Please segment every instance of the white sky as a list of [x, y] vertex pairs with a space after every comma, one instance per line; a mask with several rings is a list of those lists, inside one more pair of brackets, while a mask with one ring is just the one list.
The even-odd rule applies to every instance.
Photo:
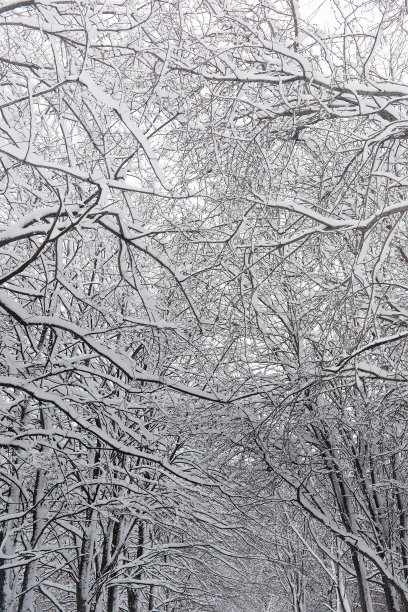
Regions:
[[[324, 31], [336, 29], [342, 26], [340, 13], [335, 8], [331, 0], [298, 0], [300, 13], [301, 17], [318, 28]], [[379, 23], [381, 16], [381, 12], [372, 9], [367, 10], [362, 2], [354, 15], [358, 17], [359, 22], [362, 28], [372, 26]], [[345, 9], [347, 8], [347, 2], [342, 3], [338, 3]], [[351, 7], [348, 5], [349, 11]], [[347, 9], [345, 14], [347, 17]]]
[[302, 18], [318, 27], [324, 30], [331, 27], [336, 27], [337, 24], [330, 0], [299, 0], [299, 8]]

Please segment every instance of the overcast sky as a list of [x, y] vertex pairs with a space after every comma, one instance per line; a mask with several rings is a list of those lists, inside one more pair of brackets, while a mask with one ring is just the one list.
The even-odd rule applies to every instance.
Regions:
[[319, 27], [323, 27], [335, 23], [333, 12], [331, 4], [329, 0], [299, 0], [299, 6], [302, 17], [313, 22], [313, 23]]

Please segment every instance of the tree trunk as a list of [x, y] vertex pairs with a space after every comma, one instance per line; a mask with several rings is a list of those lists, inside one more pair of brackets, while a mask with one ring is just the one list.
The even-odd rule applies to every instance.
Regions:
[[[43, 528], [45, 520], [46, 512], [43, 499], [45, 488], [45, 474], [44, 470], [40, 469], [37, 471], [33, 495], [33, 502], [34, 506], [33, 513], [33, 525], [31, 543], [31, 549], [35, 551], [41, 544], [43, 536]], [[34, 612], [35, 608], [34, 597], [34, 586], [37, 581], [37, 576], [38, 558], [26, 565], [21, 590], [22, 594], [19, 600], [18, 612]]]

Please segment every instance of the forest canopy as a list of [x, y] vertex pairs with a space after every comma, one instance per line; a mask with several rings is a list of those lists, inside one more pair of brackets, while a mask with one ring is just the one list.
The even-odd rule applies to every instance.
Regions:
[[191, 0], [0, 0], [0, 612], [408, 612], [408, 273], [408, 12], [405, 0]]

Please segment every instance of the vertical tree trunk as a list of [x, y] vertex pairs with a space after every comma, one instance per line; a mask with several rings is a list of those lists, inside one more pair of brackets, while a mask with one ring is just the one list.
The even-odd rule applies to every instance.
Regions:
[[366, 570], [363, 560], [361, 556], [357, 551], [352, 551], [352, 559], [354, 567], [356, 572], [359, 596], [362, 612], [375, 612], [372, 602], [371, 596], [367, 579]]
[[[2, 566], [7, 564], [7, 558], [5, 559], [0, 559], [0, 612], [7, 612], [7, 610], [11, 610], [12, 602], [14, 598], [14, 578], [12, 569], [3, 569]], [[0, 533], [0, 549], [5, 556], [6, 557], [12, 558], [14, 551], [14, 538], [12, 534], [13, 522], [9, 521], [5, 528]], [[12, 514], [9, 503], [6, 507], [6, 513]]]
[[88, 526], [84, 533], [82, 543], [78, 568], [78, 579], [76, 591], [77, 611], [75, 612], [91, 612], [91, 606], [90, 596], [92, 563], [92, 557], [94, 549], [96, 532], [96, 521], [95, 512], [92, 511], [88, 520], [87, 519]]
[[154, 587], [152, 584], [149, 588], [149, 597], [148, 608], [149, 612], [151, 612], [153, 609], [154, 611]]
[[[2, 569], [2, 565], [6, 565], [8, 563], [7, 559], [0, 559], [0, 612], [7, 612], [11, 610], [16, 596], [17, 582], [17, 573], [12, 569]], [[12, 479], [9, 489], [8, 500], [5, 510], [5, 514], [13, 515], [23, 510], [25, 503], [22, 498], [21, 492], [17, 484], [18, 478], [18, 473], [21, 462], [19, 456], [12, 451], [13, 465], [15, 483]], [[10, 558], [12, 558], [16, 550], [16, 536], [14, 530], [17, 530], [19, 519], [11, 519], [5, 523], [0, 534], [0, 549], [2, 553]], [[27, 402], [23, 401], [21, 404], [21, 412], [20, 415], [18, 406], [12, 416], [23, 428], [26, 424], [28, 419]]]
[[[358, 530], [352, 502], [353, 496], [350, 490], [340, 467], [340, 463], [336, 449], [336, 445], [332, 439], [331, 434], [326, 432], [315, 429], [314, 433], [323, 446], [324, 450], [322, 456], [328, 468], [333, 490], [344, 526], [352, 533], [357, 534]], [[352, 550], [351, 555], [357, 578], [359, 596], [362, 612], [375, 612], [374, 610], [365, 567], [362, 555], [357, 550]]]
[[[130, 587], [129, 586], [127, 590], [128, 602], [128, 612], [138, 612], [139, 606], [139, 589]], [[144, 527], [142, 522], [139, 522], [138, 529], [138, 545], [136, 553], [136, 562], [143, 555], [144, 547]], [[141, 570], [139, 570], [135, 577], [135, 580], [141, 580]]]
[[335, 570], [337, 582], [336, 586], [337, 608], [338, 612], [351, 612], [351, 607], [347, 597], [346, 590], [345, 581], [339, 564], [336, 564], [336, 568]]
[[[107, 608], [107, 612], [118, 612], [120, 600], [119, 595], [119, 588], [116, 586], [110, 586], [108, 589]], [[113, 524], [112, 536], [112, 540], [110, 544], [110, 553], [115, 553], [118, 545], [119, 546], [123, 525], [123, 524], [120, 518]]]
[[138, 592], [137, 590], [132, 588], [128, 588], [127, 590], [128, 608], [128, 612], [138, 612]]
[[[43, 536], [43, 528], [45, 520], [46, 512], [43, 498], [45, 489], [45, 470], [39, 469], [36, 474], [33, 496], [33, 502], [34, 506], [33, 513], [33, 525], [31, 543], [32, 551], [40, 546]], [[35, 608], [34, 595], [34, 586], [37, 581], [37, 575], [38, 559], [35, 559], [26, 566], [21, 590], [22, 594], [19, 600], [18, 612], [34, 612]]]

